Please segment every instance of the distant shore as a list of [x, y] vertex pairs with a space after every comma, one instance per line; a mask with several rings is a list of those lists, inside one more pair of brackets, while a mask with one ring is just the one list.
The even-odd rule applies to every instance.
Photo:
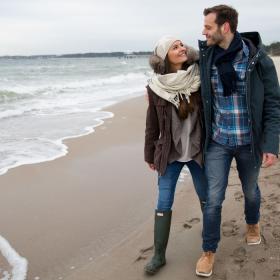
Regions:
[[107, 52], [93, 53], [95, 52], [87, 53], [75, 53], [71, 54], [53, 55], [34, 55], [26, 56], [22, 55], [0, 56], [0, 59], [21, 59], [19, 58], [27, 59], [48, 58], [87, 58], [106, 57], [110, 57], [131, 58], [135, 58], [139, 57], [148, 56], [152, 54], [152, 52], [145, 51], [139, 52]]
[[[37, 55], [23, 56], [19, 55], [11, 56], [0, 56], [0, 59], [36, 59], [40, 58], [44, 59], [55, 58], [99, 58], [97, 57], [103, 58], [109, 57], [126, 58], [133, 58], [149, 56], [154, 52], [150, 52], [146, 51], [148, 52], [133, 52], [129, 53], [121, 52], [116, 52], [106, 53], [108, 52], [102, 53], [78, 53], [72, 54], [52, 55]], [[280, 53], [276, 55], [270, 55], [273, 57], [280, 57]]]
[[[76, 53], [66, 54], [54, 55], [56, 54], [47, 55], [41, 54], [43, 55], [10, 55], [0, 56], [0, 59], [15, 59], [24, 58], [28, 59], [45, 58], [80, 58], [101, 57], [115, 57], [130, 58], [134, 57], [135, 58], [141, 56], [148, 56], [152, 54], [154, 52], [150, 51], [118, 51], [116, 52], [98, 52]], [[264, 45], [264, 47], [266, 51], [270, 56], [275, 57], [280, 56], [280, 42], [274, 42], [268, 45]]]

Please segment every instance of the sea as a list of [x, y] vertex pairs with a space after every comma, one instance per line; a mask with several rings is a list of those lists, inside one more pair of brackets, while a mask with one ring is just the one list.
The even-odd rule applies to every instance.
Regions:
[[[95, 127], [102, 124], [106, 118], [113, 118], [113, 113], [109, 112], [104, 108], [127, 99], [142, 95], [145, 91], [145, 86], [152, 73], [148, 63], [148, 56], [124, 57], [73, 58], [49, 58], [45, 57], [31, 58], [0, 58], [0, 175], [5, 173], [10, 169], [17, 166], [53, 160], [67, 154], [67, 146], [63, 143], [64, 139], [82, 136], [94, 132]], [[280, 78], [280, 57], [273, 58], [278, 74]]]
[[0, 58], [0, 175], [17, 166], [47, 161], [63, 156], [67, 153], [67, 146], [63, 143], [64, 139], [82, 136], [94, 132], [94, 128], [102, 124], [106, 118], [113, 118], [113, 113], [106, 111], [106, 107], [130, 98], [143, 95], [147, 81], [151, 75], [147, 56], [139, 56], [131, 58], [120, 57], [72, 58]]

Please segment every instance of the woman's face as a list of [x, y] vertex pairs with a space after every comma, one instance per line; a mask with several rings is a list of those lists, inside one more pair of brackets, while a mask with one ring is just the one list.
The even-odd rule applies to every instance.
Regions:
[[168, 52], [167, 56], [171, 67], [178, 70], [179, 68], [180, 70], [184, 62], [186, 62], [188, 58], [186, 53], [187, 51], [186, 47], [183, 44], [180, 40], [178, 40], [173, 43]]

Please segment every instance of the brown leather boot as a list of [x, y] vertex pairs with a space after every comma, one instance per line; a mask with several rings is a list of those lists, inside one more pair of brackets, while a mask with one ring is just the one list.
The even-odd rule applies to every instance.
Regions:
[[246, 241], [248, 245], [257, 245], [261, 243], [261, 239], [260, 228], [259, 223], [255, 224], [250, 224], [252, 225], [247, 224], [247, 225]]
[[213, 252], [209, 251], [207, 252], [203, 252], [202, 256], [201, 257], [198, 261], [196, 267], [196, 275], [200, 276], [209, 277], [212, 275], [212, 272], [214, 264], [214, 258], [215, 254]]

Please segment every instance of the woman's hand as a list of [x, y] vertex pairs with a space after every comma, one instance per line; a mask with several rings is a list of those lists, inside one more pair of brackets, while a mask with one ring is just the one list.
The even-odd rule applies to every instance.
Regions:
[[156, 170], [155, 165], [152, 163], [147, 163], [150, 169], [154, 170], [152, 171]]

